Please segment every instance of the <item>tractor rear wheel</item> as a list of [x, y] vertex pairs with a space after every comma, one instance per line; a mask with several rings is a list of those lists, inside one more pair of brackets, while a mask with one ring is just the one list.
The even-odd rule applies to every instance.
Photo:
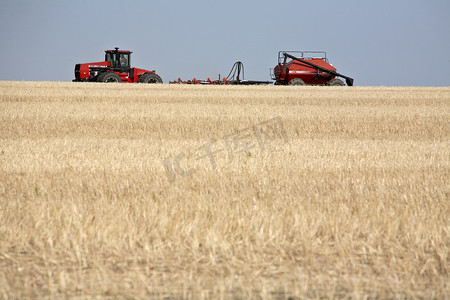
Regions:
[[335, 78], [335, 79], [330, 80], [328, 83], [329, 86], [345, 86], [344, 82], [342, 80], [338, 79]]
[[122, 81], [119, 75], [113, 72], [104, 72], [100, 74], [99, 74], [97, 78], [97, 82], [114, 83], [121, 83]]
[[297, 85], [301, 86], [305, 85], [305, 83], [302, 79], [298, 78], [295, 78], [289, 81], [289, 85]]
[[142, 75], [141, 75], [138, 80], [138, 83], [163, 83], [161, 77], [156, 74], [152, 73], [146, 73]]

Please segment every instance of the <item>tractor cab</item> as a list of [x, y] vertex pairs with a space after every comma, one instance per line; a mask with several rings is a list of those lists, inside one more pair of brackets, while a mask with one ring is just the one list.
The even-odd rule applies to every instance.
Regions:
[[109, 61], [112, 69], [126, 69], [130, 68], [130, 58], [132, 51], [120, 50], [120, 52], [116, 46], [115, 50], [106, 50], [105, 53], [105, 61]]

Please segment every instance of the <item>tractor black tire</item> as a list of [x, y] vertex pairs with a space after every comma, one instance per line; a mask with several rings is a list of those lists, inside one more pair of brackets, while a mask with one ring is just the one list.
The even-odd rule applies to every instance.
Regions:
[[345, 84], [342, 80], [334, 78], [335, 79], [330, 80], [327, 84], [329, 86], [345, 86]]
[[113, 72], [104, 72], [100, 74], [99, 74], [97, 78], [97, 82], [114, 83], [122, 83], [122, 81], [119, 75]]
[[138, 83], [163, 83], [163, 82], [160, 76], [154, 73], [146, 73], [142, 75], [141, 75], [138, 80]]
[[305, 84], [305, 83], [302, 79], [298, 78], [295, 78], [289, 81], [289, 85], [291, 85], [304, 86]]

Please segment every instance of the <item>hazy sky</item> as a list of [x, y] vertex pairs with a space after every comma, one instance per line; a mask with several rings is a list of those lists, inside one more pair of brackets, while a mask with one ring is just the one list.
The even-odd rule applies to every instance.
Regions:
[[74, 77], [74, 64], [104, 60], [104, 50], [116, 47], [133, 51], [131, 62], [133, 66], [157, 71], [165, 82], [179, 78], [188, 79], [195, 77], [203, 79], [226, 75], [234, 62], [240, 60], [244, 63], [246, 79], [269, 80], [269, 68], [275, 67], [278, 50], [325, 50], [330, 61], [338, 71], [355, 79], [355, 85], [418, 86], [450, 86], [450, 0], [418, 1], [414, 0], [342, 1], [271, 1], [267, 0], [251, 1], [175, 1], [64, 1], [0, 0], [0, 53], [3, 61], [0, 71], [0, 80], [71, 81]]

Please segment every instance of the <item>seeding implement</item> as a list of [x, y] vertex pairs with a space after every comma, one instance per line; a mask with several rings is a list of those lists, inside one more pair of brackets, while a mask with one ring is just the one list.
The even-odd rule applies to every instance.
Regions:
[[[313, 51], [280, 51], [278, 54], [278, 65], [272, 70], [271, 75], [272, 80], [275, 80], [275, 85], [316, 85], [345, 86], [344, 82], [336, 77], [341, 77], [345, 79], [348, 86], [353, 86], [353, 79], [347, 76], [337, 73], [336, 68], [329, 64], [325, 52]], [[238, 61], [233, 66], [228, 76], [222, 79], [214, 80], [209, 79], [205, 80], [199, 80], [195, 78], [191, 80], [185, 81], [178, 78], [179, 80], [168, 82], [172, 84], [189, 84], [238, 85], [249, 85], [272, 84], [270, 81], [256, 81], [248, 80], [240, 79], [241, 69], [244, 74], [244, 68], [242, 62]]]
[[[244, 80], [244, 66], [242, 62], [238, 61], [235, 62], [227, 76], [221, 79], [219, 74], [219, 80], [212, 80], [209, 78], [206, 80], [198, 80], [194, 77], [192, 80], [184, 81], [180, 78], [176, 81], [168, 82], [171, 84], [201, 84], [224, 85], [257, 85], [272, 84], [272, 81], [264, 81]], [[242, 79], [240, 78], [242, 73]]]
[[83, 81], [106, 82], [147, 83], [163, 83], [161, 77], [156, 74], [154, 70], [150, 71], [148, 70], [130, 67], [130, 63], [131, 51], [124, 50], [120, 50], [116, 46], [115, 50], [105, 50], [105, 60], [100, 62], [87, 63], [81, 64], [76, 64], [75, 69], [75, 79], [72, 81]]

